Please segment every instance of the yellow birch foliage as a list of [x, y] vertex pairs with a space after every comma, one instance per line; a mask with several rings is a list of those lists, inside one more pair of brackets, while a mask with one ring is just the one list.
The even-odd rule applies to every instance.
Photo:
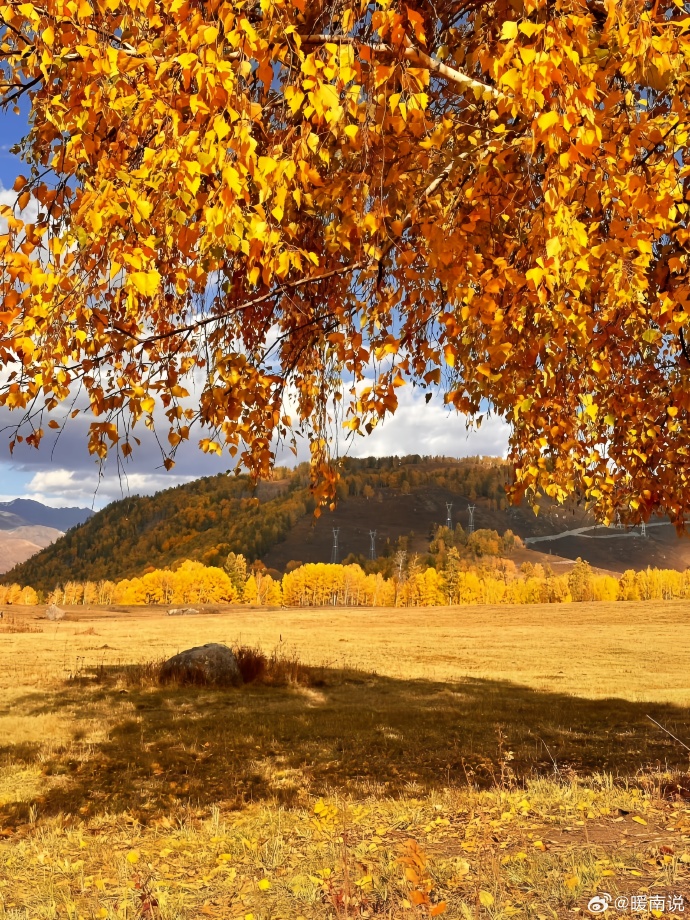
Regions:
[[168, 428], [165, 465], [198, 421], [203, 451], [237, 453], [254, 475], [266, 474], [274, 461], [274, 440], [301, 426], [309, 436], [317, 498], [332, 497], [335, 474], [329, 462], [329, 439], [343, 422], [349, 434], [365, 433], [397, 408], [399, 388], [411, 381], [474, 417], [493, 412], [511, 423], [512, 496], [585, 494], [601, 519], [612, 520], [617, 509], [634, 521], [660, 509], [680, 525], [690, 502], [687, 459], [690, 448], [690, 362], [683, 331], [688, 324], [688, 161], [690, 29], [679, 0], [466, 0], [346, 0], [334, 5], [319, 0], [47, 0], [41, 2], [0, 1], [0, 106], [28, 105], [31, 123], [20, 148], [26, 167], [15, 183], [16, 207], [3, 208], [0, 241], [0, 360], [8, 369], [0, 385], [0, 404], [18, 411], [17, 436], [38, 446], [45, 424], [60, 426], [76, 393], [86, 393], [92, 415], [88, 447], [101, 458], [114, 446], [126, 456], [135, 446], [131, 423], [152, 424], [155, 407]]
[[[400, 580], [367, 573], [357, 564], [346, 565], [319, 563], [305, 564], [284, 575], [280, 581], [265, 573], [255, 572], [246, 579], [241, 595], [223, 570], [187, 560], [176, 570], [154, 570], [139, 578], [124, 579], [117, 583], [103, 581], [95, 586], [95, 602], [84, 598], [94, 595], [89, 583], [68, 582], [64, 588], [56, 588], [46, 599], [48, 603], [65, 604], [83, 603], [145, 605], [242, 604], [297, 607], [339, 606], [344, 607], [430, 607], [446, 605], [501, 605], [641, 600], [656, 601], [690, 598], [690, 569], [682, 572], [649, 568], [640, 572], [626, 571], [620, 578], [592, 573], [588, 566], [578, 561], [578, 565], [586, 570], [586, 578], [577, 585], [574, 575], [555, 575], [536, 565], [534, 574], [514, 572], [510, 575], [479, 568], [457, 572], [451, 577], [448, 571], [438, 571], [431, 567], [413, 572]], [[34, 605], [40, 600], [33, 588], [14, 585], [0, 587], [0, 604]]]

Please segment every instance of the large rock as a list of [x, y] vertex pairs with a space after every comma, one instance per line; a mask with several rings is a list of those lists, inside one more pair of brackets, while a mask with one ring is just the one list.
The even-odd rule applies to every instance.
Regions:
[[210, 643], [202, 646], [191, 648], [172, 657], [163, 664], [160, 675], [161, 683], [175, 682], [182, 684], [190, 684], [220, 686], [242, 685], [243, 681], [236, 657], [230, 648], [220, 643]]
[[65, 616], [65, 611], [59, 608], [56, 604], [51, 604], [47, 606], [45, 613], [45, 617], [49, 620], [55, 621], [63, 619]]
[[181, 616], [198, 615], [199, 611], [194, 608], [172, 608], [168, 610], [168, 616]]

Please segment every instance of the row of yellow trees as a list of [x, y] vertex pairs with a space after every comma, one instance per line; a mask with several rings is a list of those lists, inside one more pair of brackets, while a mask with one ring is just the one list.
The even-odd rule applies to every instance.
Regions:
[[638, 572], [626, 571], [620, 578], [593, 573], [589, 565], [579, 559], [569, 574], [557, 575], [541, 566], [524, 565], [520, 571], [475, 568], [463, 569], [451, 564], [442, 569], [412, 567], [387, 579], [380, 573], [368, 574], [357, 564], [304, 564], [276, 579], [259, 567], [250, 572], [242, 556], [230, 554], [225, 568], [204, 565], [195, 561], [186, 561], [175, 569], [156, 569], [136, 578], [117, 581], [82, 582], [70, 581], [44, 597], [31, 588], [18, 585], [0, 586], [0, 604], [33, 605], [43, 601], [64, 605], [184, 605], [231, 604], [303, 606], [434, 606], [452, 604], [513, 604], [635, 600], [667, 600], [690, 597], [690, 571], [649, 569]]

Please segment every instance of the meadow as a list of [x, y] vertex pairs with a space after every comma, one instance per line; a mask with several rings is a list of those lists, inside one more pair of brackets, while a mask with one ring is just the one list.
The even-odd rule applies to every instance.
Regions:
[[[687, 602], [415, 609], [288, 609], [218, 608], [195, 617], [169, 619], [161, 609], [72, 607], [61, 623], [40, 619], [42, 608], [5, 607], [0, 636], [0, 918], [183, 920], [212, 916], [262, 920], [375, 917], [545, 918], [575, 916], [596, 893], [641, 900], [659, 916], [685, 916], [690, 902], [690, 797], [690, 630]], [[263, 648], [285, 663], [287, 679], [224, 690], [157, 685], [154, 663], [184, 648], [212, 641]]]

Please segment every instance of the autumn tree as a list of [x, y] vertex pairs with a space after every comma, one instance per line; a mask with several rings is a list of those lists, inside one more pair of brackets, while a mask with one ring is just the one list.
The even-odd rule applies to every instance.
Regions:
[[[367, 432], [397, 407], [399, 387], [412, 381], [472, 418], [493, 412], [511, 423], [512, 496], [582, 492], [604, 520], [620, 512], [636, 521], [659, 509], [680, 522], [690, 502], [687, 456], [690, 449], [690, 359], [683, 334], [688, 322], [688, 149], [690, 49], [686, 10], [681, 0], [309, 0], [46, 0], [40, 4], [11, 0], [0, 7], [1, 106], [27, 106], [30, 126], [18, 149], [26, 165], [15, 184], [17, 207], [6, 207], [0, 246], [0, 359], [8, 371], [1, 384], [0, 404], [19, 411], [16, 437], [38, 446], [46, 424], [59, 427], [78, 392], [87, 394], [92, 414], [89, 448], [101, 458], [114, 445], [126, 456], [134, 447], [133, 421], [152, 425], [156, 404], [168, 420], [167, 467], [195, 421], [204, 426], [203, 451], [238, 453], [253, 474], [266, 475], [274, 460], [274, 437], [308, 432], [318, 499], [335, 493], [328, 441], [342, 422], [351, 433]], [[191, 378], [203, 380], [198, 397], [189, 397]]]
[[578, 557], [574, 566], [568, 576], [568, 584], [572, 600], [576, 602], [590, 601], [594, 599], [593, 576], [589, 563]]

